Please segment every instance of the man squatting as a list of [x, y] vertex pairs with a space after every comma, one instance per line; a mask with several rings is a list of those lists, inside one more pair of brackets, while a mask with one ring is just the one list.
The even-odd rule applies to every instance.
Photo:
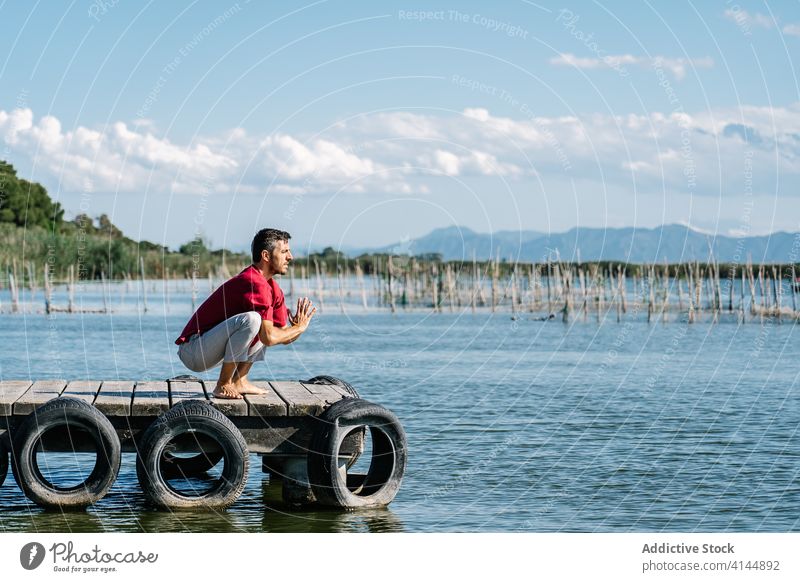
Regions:
[[252, 384], [247, 377], [254, 362], [264, 359], [265, 347], [292, 343], [306, 331], [316, 310], [308, 298], [299, 298], [294, 316], [287, 310], [283, 293], [273, 276], [286, 273], [293, 258], [289, 245], [290, 233], [268, 227], [256, 233], [251, 246], [253, 263], [214, 291], [197, 309], [175, 342], [179, 346], [178, 355], [182, 363], [192, 371], [202, 372], [223, 364], [212, 396], [224, 399], [241, 399], [244, 394], [262, 394], [267, 391]]

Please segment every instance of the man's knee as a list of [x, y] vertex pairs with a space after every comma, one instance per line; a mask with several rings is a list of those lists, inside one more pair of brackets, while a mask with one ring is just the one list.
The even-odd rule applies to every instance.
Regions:
[[255, 330], [260, 329], [262, 320], [261, 315], [254, 311], [250, 311], [242, 314], [245, 318], [245, 325], [249, 328]]

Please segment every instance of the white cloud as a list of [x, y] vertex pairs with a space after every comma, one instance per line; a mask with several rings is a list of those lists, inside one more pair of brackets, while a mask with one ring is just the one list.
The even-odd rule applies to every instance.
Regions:
[[437, 150], [434, 154], [435, 162], [435, 169], [442, 171], [445, 175], [452, 176], [457, 176], [460, 172], [460, 159], [453, 153], [441, 150]]
[[787, 24], [782, 29], [783, 33], [792, 36], [800, 36], [800, 24]]
[[725, 18], [741, 26], [755, 26], [766, 29], [769, 29], [776, 25], [776, 21], [772, 17], [759, 13], [751, 14], [745, 10], [740, 8], [728, 9], [724, 11]]
[[378, 167], [370, 159], [363, 159], [328, 140], [318, 139], [307, 145], [288, 135], [269, 136], [260, 144], [271, 167], [277, 168], [279, 173], [290, 179], [302, 179], [313, 178], [320, 181], [331, 182], [356, 179], [365, 175], [373, 174]]
[[550, 59], [550, 64], [557, 66], [566, 66], [581, 69], [591, 69], [610, 68], [622, 71], [626, 67], [632, 66], [642, 68], [653, 68], [659, 66], [670, 71], [677, 80], [685, 77], [688, 68], [713, 68], [714, 62], [710, 56], [694, 58], [656, 56], [652, 57], [636, 56], [628, 54], [616, 55], [605, 55], [600, 58], [590, 57], [579, 57], [570, 53], [563, 53]]
[[[462, 181], [480, 177], [529, 182], [532, 178], [578, 180], [604, 187], [607, 182], [628, 189], [650, 183], [704, 195], [739, 188], [745, 159], [752, 161], [755, 189], [789, 194], [796, 189], [800, 168], [800, 104], [775, 108], [751, 106], [688, 113], [592, 114], [577, 116], [499, 116], [482, 107], [467, 108], [460, 114], [389, 112], [364, 115], [335, 124], [323, 134], [255, 136], [238, 127], [185, 145], [121, 122], [102, 128], [79, 127], [68, 131], [55, 116], [36, 118], [31, 110], [0, 111], [0, 141], [11, 154], [11, 162], [35, 160], [37, 170], [49, 174], [64, 191], [80, 192], [89, 179], [95, 192], [231, 193], [299, 195], [306, 193], [369, 193], [418, 194], [439, 189], [439, 181], [457, 177]], [[38, 175], [33, 178], [53, 185]]]

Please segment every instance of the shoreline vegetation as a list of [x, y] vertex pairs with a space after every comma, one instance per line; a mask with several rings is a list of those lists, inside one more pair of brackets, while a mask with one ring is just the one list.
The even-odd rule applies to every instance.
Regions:
[[[288, 275], [288, 298], [301, 288], [324, 309], [326, 303], [343, 312], [355, 304], [366, 310], [377, 307], [392, 311], [420, 308], [436, 311], [477, 310], [507, 310], [516, 318], [524, 313], [544, 313], [547, 320], [559, 317], [567, 322], [572, 317], [616, 313], [617, 320], [630, 311], [647, 314], [648, 321], [672, 312], [685, 313], [691, 323], [703, 311], [716, 317], [723, 312], [738, 313], [741, 320], [749, 316], [798, 318], [798, 264], [754, 265], [749, 259], [743, 263], [717, 263], [711, 255], [706, 262], [636, 265], [619, 261], [565, 262], [555, 256], [538, 263], [512, 263], [501, 259], [444, 261], [439, 253], [419, 255], [366, 254], [352, 259], [329, 247], [322, 252], [295, 259]], [[163, 281], [163, 293], [168, 297], [169, 281], [191, 281], [192, 308], [201, 300], [198, 282], [207, 279], [209, 291], [251, 263], [249, 254], [211, 248], [202, 236], [184, 244], [176, 251], [150, 241], [136, 241], [124, 235], [105, 214], [95, 218], [80, 213], [71, 221], [63, 220], [64, 210], [50, 199], [42, 185], [19, 178], [12, 166], [0, 160], [0, 291], [8, 290], [12, 312], [20, 311], [20, 289], [44, 290], [44, 311], [74, 311], [75, 286], [100, 282], [105, 312], [109, 310], [107, 297], [113, 281], [123, 282], [128, 291], [136, 280], [145, 296], [145, 281]], [[55, 307], [52, 301], [53, 288], [65, 285], [69, 299], [68, 308]]]

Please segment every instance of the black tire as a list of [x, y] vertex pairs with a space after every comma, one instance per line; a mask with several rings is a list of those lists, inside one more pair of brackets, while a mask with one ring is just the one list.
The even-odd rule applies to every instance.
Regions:
[[0, 438], [0, 486], [2, 486], [4, 482], [7, 475], [8, 467], [8, 452], [4, 441]]
[[[305, 383], [312, 384], [334, 384], [344, 389], [350, 396], [344, 398], [351, 398], [356, 399], [360, 398], [359, 394], [354, 386], [347, 382], [336, 377], [325, 375], [320, 375], [310, 379]], [[366, 434], [366, 430], [362, 430], [351, 434], [348, 438], [348, 448], [358, 451], [352, 454], [347, 462], [347, 469], [349, 469], [357, 462], [361, 455], [362, 450], [361, 445], [363, 445]]]
[[[203, 453], [190, 457], [181, 457], [165, 452], [162, 461], [162, 472], [171, 478], [200, 476], [207, 472], [218, 464], [223, 457], [221, 450], [214, 451], [204, 451]], [[204, 384], [202, 379], [191, 374], [183, 374], [167, 379], [168, 382], [175, 381], [195, 381]]]
[[[195, 400], [184, 400], [163, 414], [145, 431], [139, 444], [139, 454], [137, 460], [137, 477], [145, 494], [157, 507], [173, 509], [221, 509], [233, 504], [241, 494], [246, 484], [249, 466], [249, 457], [246, 443], [241, 433], [224, 414], [205, 401]], [[176, 476], [162, 471], [164, 455], [173, 439], [189, 433], [214, 440], [222, 454], [223, 467], [220, 475], [209, 488], [196, 495], [190, 495], [175, 488], [168, 481]]]
[[333, 384], [342, 388], [349, 393], [351, 398], [361, 398], [355, 387], [350, 384], [349, 383], [338, 378], [326, 375], [319, 375], [321, 376], [316, 376], [306, 381], [305, 383], [312, 384]]
[[[13, 436], [12, 470], [17, 483], [27, 497], [40, 506], [52, 508], [83, 508], [103, 498], [114, 483], [118, 475], [121, 461], [121, 448], [118, 436], [109, 419], [93, 406], [79, 399], [65, 397], [52, 400], [38, 408], [28, 416]], [[69, 487], [60, 487], [48, 481], [39, 468], [37, 454], [44, 434], [56, 429], [66, 430], [67, 439], [71, 438], [70, 431], [75, 428], [85, 431], [93, 441], [97, 457], [95, 465], [88, 477], [80, 484]]]
[[[330, 407], [320, 416], [311, 440], [308, 462], [308, 472], [310, 484], [318, 502], [323, 505], [342, 508], [378, 507], [388, 505], [398, 492], [407, 462], [407, 442], [404, 430], [396, 416], [390, 411], [379, 405], [360, 399], [343, 399]], [[344, 439], [354, 430], [365, 426], [369, 428], [372, 439], [372, 457], [368, 473], [364, 475], [349, 475], [339, 467], [338, 452]]]

